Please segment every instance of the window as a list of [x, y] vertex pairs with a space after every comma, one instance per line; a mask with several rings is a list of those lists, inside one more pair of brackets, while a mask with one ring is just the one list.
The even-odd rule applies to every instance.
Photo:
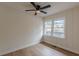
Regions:
[[54, 20], [54, 24], [53, 31], [53, 36], [56, 37], [64, 38], [64, 20]]
[[57, 20], [53, 20], [45, 21], [44, 24], [44, 35], [56, 37], [60, 38], [64, 38], [64, 19], [57, 19], [59, 20], [55, 19]]
[[46, 21], [44, 24], [44, 29], [45, 27], [44, 31], [44, 35], [46, 35], [50, 36], [51, 35], [51, 31], [52, 21]]

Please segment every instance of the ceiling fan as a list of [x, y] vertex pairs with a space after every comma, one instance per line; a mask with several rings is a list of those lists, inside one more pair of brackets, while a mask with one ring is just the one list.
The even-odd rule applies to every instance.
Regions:
[[51, 7], [51, 5], [47, 5], [43, 7], [39, 6], [41, 5], [37, 5], [33, 2], [29, 2], [34, 6], [35, 9], [25, 10], [26, 11], [35, 11], [35, 14], [33, 15], [38, 15], [36, 14], [42, 12], [42, 13], [46, 14], [48, 13], [42, 10], [50, 7]]

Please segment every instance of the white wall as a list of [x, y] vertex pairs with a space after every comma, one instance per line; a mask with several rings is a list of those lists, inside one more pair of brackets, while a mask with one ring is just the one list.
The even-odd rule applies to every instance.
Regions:
[[[56, 18], [60, 18], [65, 17], [65, 39], [58, 38], [52, 37], [48, 37], [44, 36], [44, 41], [45, 41], [52, 44], [60, 47], [68, 50], [79, 54], [79, 7], [76, 7], [74, 8], [60, 12], [50, 16], [46, 17], [45, 17], [43, 21]], [[53, 12], [53, 11], [52, 10], [52, 12]]]
[[[6, 53], [10, 52], [23, 48], [27, 47], [31, 45], [37, 44], [40, 40], [42, 36], [42, 22], [40, 17], [36, 16], [33, 15], [28, 13], [24, 12], [24, 10], [20, 10], [17, 8], [21, 6], [19, 6], [16, 8], [17, 5], [13, 4], [13, 2], [11, 6], [11, 2], [10, 4], [2, 3], [0, 3], [0, 55], [6, 54]], [[14, 8], [13, 6], [14, 5]]]

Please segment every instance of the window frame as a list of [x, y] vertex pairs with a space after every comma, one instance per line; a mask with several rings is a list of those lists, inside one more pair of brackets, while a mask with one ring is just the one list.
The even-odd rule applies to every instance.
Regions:
[[[46, 20], [44, 21], [43, 22], [43, 35], [46, 36], [51, 36], [52, 33], [49, 34], [51, 35], [45, 35], [45, 22], [49, 21], [53, 21], [51, 20]], [[51, 25], [51, 33], [52, 31], [52, 23]]]
[[54, 30], [54, 24], [51, 26], [53, 26], [53, 31], [52, 36], [55, 38], [65, 38], [65, 18], [56, 18], [58, 19], [54, 19], [53, 22], [54, 23], [54, 21], [63, 20], [64, 20], [64, 37], [59, 37], [53, 36]]
[[[65, 32], [65, 17], [61, 18], [56, 18], [49, 20], [47, 20], [43, 21], [43, 35], [46, 36], [57, 38], [65, 39], [64, 38], [66, 37]], [[54, 28], [54, 21], [57, 20], [64, 20], [64, 37], [57, 37], [53, 36]], [[51, 35], [49, 36], [50, 35], [45, 35], [44, 33], [45, 27], [45, 23], [44, 25], [45, 21], [52, 21], [51, 31]]]

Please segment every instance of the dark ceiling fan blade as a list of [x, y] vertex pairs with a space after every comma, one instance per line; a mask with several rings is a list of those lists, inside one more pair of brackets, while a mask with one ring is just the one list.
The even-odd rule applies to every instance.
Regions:
[[30, 2], [35, 8], [37, 11], [37, 7], [35, 3], [34, 2]]
[[24, 10], [27, 11], [37, 11], [33, 9], [29, 9], [31, 10]]
[[47, 5], [47, 6], [42, 7], [39, 9], [45, 9], [51, 7], [51, 5]]
[[39, 11], [45, 14], [47, 14], [47, 12], [43, 11]]

